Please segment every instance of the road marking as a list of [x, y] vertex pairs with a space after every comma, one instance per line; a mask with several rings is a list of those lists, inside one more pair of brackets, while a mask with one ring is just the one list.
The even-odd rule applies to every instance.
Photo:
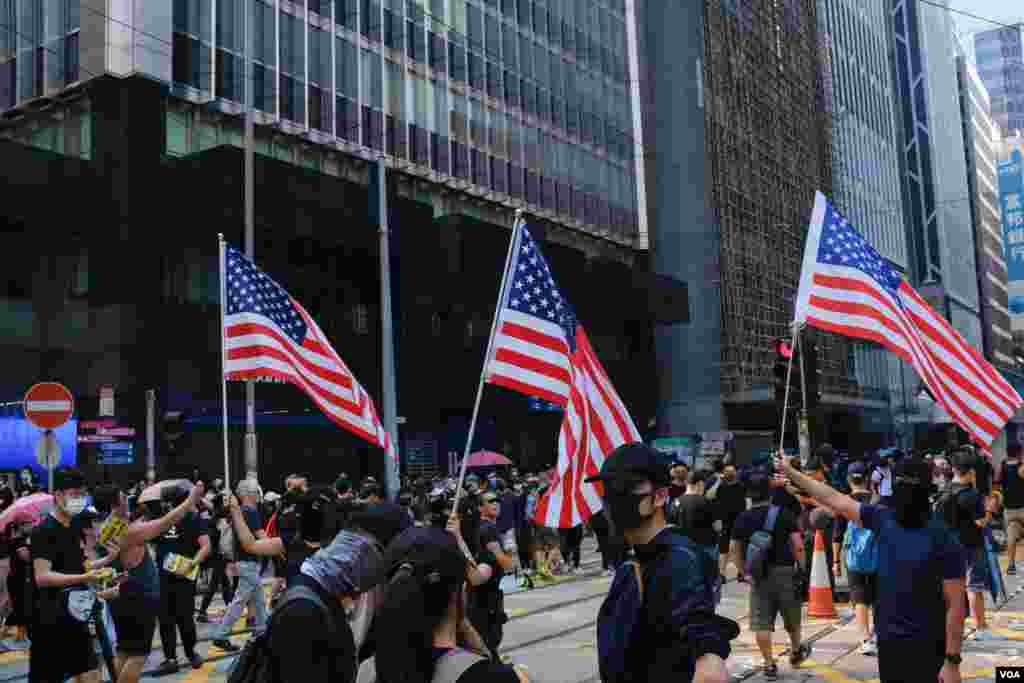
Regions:
[[184, 678], [180, 679], [179, 683], [198, 683], [202, 681], [208, 681], [211, 674], [215, 673], [215, 665], [212, 663], [205, 663], [200, 669], [191, 671]]
[[826, 665], [819, 664], [815, 661], [811, 659], [807, 659], [795, 669], [796, 671], [813, 670], [816, 674], [820, 676], [830, 683], [862, 683], [851, 677], [846, 674]]

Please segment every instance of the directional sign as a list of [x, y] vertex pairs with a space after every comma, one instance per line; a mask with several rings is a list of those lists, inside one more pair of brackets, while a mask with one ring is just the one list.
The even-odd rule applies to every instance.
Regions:
[[113, 436], [97, 435], [78, 435], [78, 443], [87, 443], [92, 444], [113, 442], [117, 439]]
[[70, 418], [74, 411], [74, 400], [70, 391], [63, 385], [53, 382], [43, 382], [35, 385], [29, 389], [23, 400], [23, 406], [26, 419], [38, 428], [45, 430], [55, 429], [65, 424]]
[[97, 433], [98, 435], [102, 436], [125, 437], [134, 437], [136, 434], [136, 429], [129, 427], [118, 427], [114, 428], [100, 428]]

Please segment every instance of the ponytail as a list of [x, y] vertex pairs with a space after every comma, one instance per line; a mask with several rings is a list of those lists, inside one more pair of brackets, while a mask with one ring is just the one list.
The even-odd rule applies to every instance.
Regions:
[[386, 657], [377, 657], [376, 666], [379, 683], [424, 683], [430, 680], [434, 668], [432, 653], [434, 629], [445, 619], [450, 593], [450, 587], [427, 585], [416, 575], [414, 567], [410, 564], [402, 564], [394, 575], [386, 589], [384, 601], [376, 615], [378, 634], [381, 640], [388, 643]]

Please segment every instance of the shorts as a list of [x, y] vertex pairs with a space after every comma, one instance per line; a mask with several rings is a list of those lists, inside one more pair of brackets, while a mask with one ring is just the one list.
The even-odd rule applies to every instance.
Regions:
[[877, 580], [877, 574], [873, 573], [869, 574], [851, 571], [848, 571], [848, 577], [852, 603], [873, 606], [876, 600], [877, 590], [876, 584]]
[[30, 652], [29, 679], [30, 683], [64, 683], [68, 678], [99, 669], [99, 663], [87, 623], [83, 624], [67, 619], [59, 624], [35, 624], [32, 633], [32, 645]]
[[131, 657], [144, 657], [150, 654], [160, 608], [159, 600], [122, 598], [110, 602], [112, 615], [117, 635], [118, 652]]
[[991, 579], [987, 553], [984, 545], [973, 548], [967, 547], [964, 548], [967, 562], [967, 592], [983, 593], [988, 591]]
[[750, 612], [750, 630], [756, 632], [773, 632], [777, 615], [781, 613], [786, 631], [791, 633], [800, 628], [802, 613], [802, 602], [796, 591], [796, 574], [793, 567], [785, 566], [772, 566], [765, 577], [754, 583], [750, 592], [749, 606]]
[[1007, 509], [1005, 511], [1005, 520], [1008, 538], [1009, 543], [1016, 543], [1024, 534], [1024, 508], [1020, 509]]

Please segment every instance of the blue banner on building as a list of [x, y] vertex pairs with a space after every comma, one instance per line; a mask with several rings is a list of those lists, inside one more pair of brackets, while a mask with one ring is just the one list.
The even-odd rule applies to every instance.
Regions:
[[1024, 314], [1024, 208], [1022, 208], [1022, 194], [1024, 194], [1024, 171], [1021, 152], [1018, 148], [1012, 152], [1010, 159], [999, 163], [1000, 206], [1002, 217], [1008, 276], [1009, 309], [1014, 315]]

